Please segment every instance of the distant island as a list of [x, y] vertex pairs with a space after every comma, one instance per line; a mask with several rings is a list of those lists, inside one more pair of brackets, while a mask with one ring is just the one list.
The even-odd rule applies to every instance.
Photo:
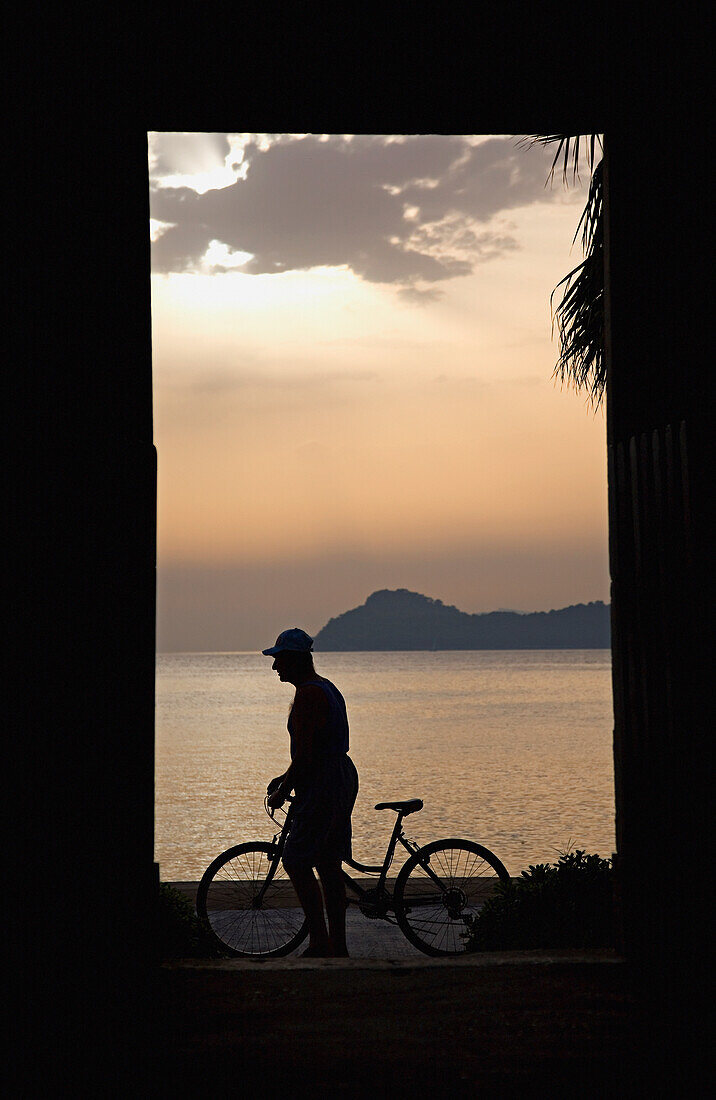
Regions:
[[504, 610], [480, 614], [469, 614], [435, 599], [405, 589], [375, 591], [362, 605], [331, 619], [315, 636], [314, 649], [326, 651], [437, 650], [610, 648], [610, 607], [600, 601], [580, 604], [546, 612], [524, 613]]

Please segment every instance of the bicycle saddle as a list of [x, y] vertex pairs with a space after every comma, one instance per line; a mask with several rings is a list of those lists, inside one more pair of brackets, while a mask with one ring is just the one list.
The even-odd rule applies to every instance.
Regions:
[[376, 810], [385, 809], [390, 809], [405, 815], [421, 810], [423, 807], [423, 801], [420, 799], [409, 799], [411, 800], [379, 803], [375, 807]]

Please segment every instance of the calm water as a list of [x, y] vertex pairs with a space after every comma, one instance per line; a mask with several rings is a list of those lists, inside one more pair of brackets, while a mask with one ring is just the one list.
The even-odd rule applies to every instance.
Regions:
[[[515, 875], [532, 863], [553, 861], [570, 844], [608, 857], [615, 848], [610, 661], [610, 650], [480, 651], [316, 654], [317, 671], [335, 682], [347, 699], [352, 755], [362, 783], [353, 816], [354, 854], [360, 861], [381, 861], [394, 814], [373, 809], [375, 802], [420, 796], [426, 807], [405, 820], [406, 834], [421, 843], [442, 837], [465, 837], [485, 843]], [[157, 659], [156, 850], [163, 880], [198, 879], [214, 856], [235, 842], [271, 838], [275, 830], [262, 807], [266, 783], [288, 766], [287, 714], [294, 689], [279, 682], [268, 659], [254, 653], [161, 655]]]

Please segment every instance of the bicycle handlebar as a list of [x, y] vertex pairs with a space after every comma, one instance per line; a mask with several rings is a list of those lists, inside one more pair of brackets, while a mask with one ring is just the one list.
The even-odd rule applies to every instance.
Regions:
[[[282, 807], [269, 808], [268, 803], [268, 796], [268, 792], [264, 797], [263, 801], [265, 810], [267, 814], [274, 821], [274, 815], [277, 809], [281, 809]], [[290, 803], [293, 801], [293, 797], [287, 794], [284, 801]]]

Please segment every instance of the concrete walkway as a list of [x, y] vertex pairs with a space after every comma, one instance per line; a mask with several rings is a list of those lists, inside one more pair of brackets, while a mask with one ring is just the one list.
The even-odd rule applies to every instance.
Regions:
[[[408, 941], [395, 922], [394, 916], [390, 920], [382, 919], [371, 919], [364, 916], [352, 901], [346, 913], [346, 935], [349, 952], [355, 959], [379, 959], [426, 958], [427, 956]], [[168, 883], [170, 887], [177, 890], [194, 904], [198, 883], [185, 881]], [[296, 958], [306, 949], [306, 941], [287, 958]]]
[[[268, 960], [228, 959], [185, 959], [164, 963], [157, 972], [147, 1039], [159, 1086], [145, 1090], [151, 1098], [209, 1092], [228, 1097], [255, 1089], [265, 1095], [398, 1098], [418, 1093], [530, 1098], [554, 1097], [590, 1098], [675, 1095], [647, 1087], [652, 1064], [656, 1081], [661, 1080], [660, 1044], [653, 1041], [654, 1028], [634, 990], [630, 967], [612, 950], [516, 951], [433, 958], [413, 948], [395, 924], [366, 918], [352, 905], [347, 914], [348, 959], [302, 958], [305, 941], [292, 956]], [[194, 901], [196, 883], [172, 884]]]
[[[380, 919], [368, 919], [357, 909], [351, 906], [346, 913], [346, 938], [350, 955], [355, 958], [382, 958], [389, 959], [427, 957], [420, 951], [411, 945], [396, 924]], [[304, 950], [303, 945], [298, 952]]]

